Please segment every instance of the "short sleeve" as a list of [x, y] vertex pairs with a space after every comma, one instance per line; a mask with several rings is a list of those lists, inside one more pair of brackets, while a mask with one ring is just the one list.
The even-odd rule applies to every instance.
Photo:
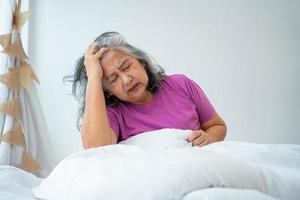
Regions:
[[178, 83], [182, 85], [183, 89], [185, 89], [188, 95], [194, 103], [195, 105], [198, 116], [200, 123], [201, 124], [206, 122], [210, 120], [216, 113], [216, 112], [213, 106], [203, 91], [198, 84], [184, 75], [177, 75]]
[[115, 110], [110, 107], [107, 107], [107, 115], [109, 122], [110, 126], [116, 135], [116, 137], [118, 140], [119, 141], [120, 130], [119, 125], [117, 118], [117, 114]]

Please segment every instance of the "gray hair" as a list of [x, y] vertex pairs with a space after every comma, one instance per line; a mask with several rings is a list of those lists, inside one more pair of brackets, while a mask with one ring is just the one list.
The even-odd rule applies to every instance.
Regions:
[[[96, 38], [94, 41], [96, 44], [95, 53], [103, 47], [119, 50], [137, 59], [144, 67], [146, 71], [149, 80], [147, 88], [146, 88], [149, 92], [154, 93], [159, 90], [160, 84], [165, 77], [165, 73], [161, 66], [156, 64], [150, 56], [143, 51], [129, 44], [124, 37], [124, 36], [117, 32], [105, 32]], [[84, 56], [81, 56], [77, 61], [75, 67], [76, 67], [74, 75], [65, 76], [64, 79], [66, 79], [70, 82], [72, 82], [72, 93], [75, 98], [80, 104], [79, 115], [77, 121], [77, 127], [79, 131], [85, 108], [85, 103], [86, 87], [88, 78], [86, 74], [86, 70], [84, 64]], [[105, 99], [106, 106], [115, 106], [119, 104], [120, 100], [116, 96], [110, 95], [108, 91], [104, 88], [103, 88]]]

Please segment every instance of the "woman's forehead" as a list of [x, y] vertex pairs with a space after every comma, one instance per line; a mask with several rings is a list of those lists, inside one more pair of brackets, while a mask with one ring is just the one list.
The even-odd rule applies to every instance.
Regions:
[[108, 78], [109, 76], [113, 74], [116, 69], [120, 69], [128, 60], [130, 57], [129, 55], [119, 50], [117, 50], [113, 49], [108, 51], [101, 60], [101, 64], [103, 69], [104, 74], [104, 78]]
[[103, 67], [108, 69], [111, 68], [118, 68], [122, 63], [125, 59], [129, 57], [129, 55], [119, 50], [115, 49], [110, 49], [103, 57], [101, 60], [102, 61], [101, 63]]

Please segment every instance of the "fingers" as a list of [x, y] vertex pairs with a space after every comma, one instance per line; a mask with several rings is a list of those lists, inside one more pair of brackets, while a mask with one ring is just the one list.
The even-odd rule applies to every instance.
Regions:
[[201, 130], [196, 130], [198, 131], [195, 131], [187, 137], [187, 141], [192, 143], [193, 146], [200, 146], [198, 147], [204, 146], [210, 143], [209, 140], [209, 133], [208, 135], [205, 131]]
[[198, 130], [193, 132], [192, 131], [192, 135], [191, 133], [187, 138], [187, 141], [190, 142], [194, 141], [194, 140], [202, 134], [202, 132], [205, 132], [202, 130]]
[[202, 132], [201, 136], [200, 136], [193, 141], [192, 144], [193, 146], [197, 146], [201, 145], [201, 144], [206, 142], [206, 138], [204, 134]]
[[102, 47], [97, 53], [96, 52], [94, 56], [97, 58], [101, 58], [101, 57], [103, 54], [105, 52], [109, 50], [110, 49], [106, 47]]
[[96, 44], [97, 43], [93, 43], [89, 45], [87, 49], [85, 54], [86, 56], [91, 55], [93, 55], [93, 52], [95, 48]]
[[198, 145], [196, 146], [201, 147], [209, 144], [209, 142], [205, 140], [205, 141]]
[[97, 43], [93, 43], [89, 45], [86, 51], [85, 56], [86, 57], [94, 57], [99, 59], [105, 51], [106, 51], [110, 48], [105, 47], [101, 47], [100, 50], [98, 50], [96, 49], [100, 47], [96, 45], [98, 44]]

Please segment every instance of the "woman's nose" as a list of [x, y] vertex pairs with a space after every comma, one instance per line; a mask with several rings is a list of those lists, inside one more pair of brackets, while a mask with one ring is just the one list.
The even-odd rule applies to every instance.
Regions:
[[126, 85], [130, 85], [132, 80], [132, 77], [125, 73], [122, 73], [121, 77], [123, 85], [126, 86]]

